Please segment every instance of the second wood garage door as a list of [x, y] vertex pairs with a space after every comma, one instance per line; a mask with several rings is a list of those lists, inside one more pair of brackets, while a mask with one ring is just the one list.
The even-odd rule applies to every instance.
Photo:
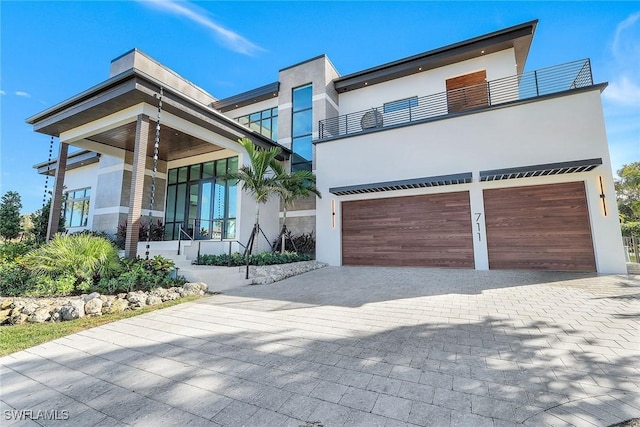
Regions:
[[596, 271], [589, 217], [584, 182], [573, 182], [557, 184], [485, 190], [484, 197], [488, 248], [490, 269], [525, 269], [571, 271]]
[[414, 266], [451, 267], [474, 268], [471, 218], [468, 192], [457, 192], [452, 193], [342, 202], [342, 243], [343, 265]]

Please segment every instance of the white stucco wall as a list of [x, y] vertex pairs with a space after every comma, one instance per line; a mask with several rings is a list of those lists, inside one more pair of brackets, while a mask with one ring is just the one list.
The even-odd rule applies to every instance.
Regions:
[[66, 230], [71, 233], [72, 233], [92, 228], [93, 218], [95, 208], [93, 203], [95, 196], [94, 192], [97, 186], [98, 167], [98, 163], [95, 163], [66, 171], [65, 176], [64, 183], [63, 198], [65, 193], [85, 188], [91, 188], [91, 193], [90, 197], [89, 210], [87, 225], [82, 227], [71, 227]]
[[[340, 202], [348, 200], [466, 190], [471, 191], [471, 210], [483, 214], [482, 189], [489, 188], [545, 184], [554, 182], [585, 181], [597, 267], [601, 273], [621, 273], [626, 271], [623, 255], [613, 181], [599, 90], [585, 92], [421, 124], [330, 141], [316, 144], [317, 164], [317, 184], [324, 197], [318, 200], [316, 221], [318, 245], [317, 259], [332, 265], [341, 265]], [[338, 197], [329, 193], [329, 188], [353, 185], [461, 173], [471, 171], [474, 175], [474, 183], [429, 189], [394, 191], [364, 195]], [[478, 171], [585, 159], [602, 158], [603, 164], [591, 172], [480, 183]], [[488, 268], [486, 245], [473, 244], [477, 270]], [[599, 196], [598, 176], [603, 178], [608, 214], [604, 216]], [[331, 225], [332, 199], [336, 206], [336, 228]]]
[[340, 115], [342, 115], [375, 107], [379, 107], [388, 102], [415, 96], [421, 97], [446, 91], [446, 79], [485, 69], [488, 81], [515, 75], [516, 71], [516, 66], [514, 50], [510, 48], [502, 51], [461, 62], [415, 74], [351, 91], [346, 92], [339, 95], [339, 103]]

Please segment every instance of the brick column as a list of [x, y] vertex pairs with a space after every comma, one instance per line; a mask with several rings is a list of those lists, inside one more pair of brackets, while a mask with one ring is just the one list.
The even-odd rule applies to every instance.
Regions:
[[59, 230], [59, 219], [61, 215], [62, 199], [62, 195], [64, 187], [64, 181], [66, 169], [68, 152], [68, 144], [61, 142], [60, 144], [58, 157], [55, 174], [55, 181], [48, 222], [46, 238], [47, 241], [51, 240]]
[[128, 258], [134, 258], [137, 254], [137, 247], [139, 236], [139, 229], [141, 218], [142, 201], [144, 189], [144, 182], [147, 148], [147, 142], [149, 138], [149, 132], [150, 128], [149, 117], [141, 114], [137, 118], [131, 185], [128, 219], [127, 224], [127, 233], [125, 243], [125, 256]]

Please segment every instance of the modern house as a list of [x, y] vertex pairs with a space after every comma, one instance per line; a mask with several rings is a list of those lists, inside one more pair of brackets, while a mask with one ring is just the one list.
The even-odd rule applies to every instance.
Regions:
[[[606, 83], [594, 83], [588, 58], [533, 71], [524, 68], [538, 21], [531, 21], [342, 77], [325, 54], [280, 70], [276, 82], [224, 99], [217, 99], [136, 49], [112, 60], [109, 79], [28, 119], [35, 131], [60, 138], [60, 157], [35, 166], [39, 172], [56, 175], [53, 216], [65, 206], [69, 231], [91, 229], [112, 232], [127, 220], [126, 255], [140, 254], [135, 227], [150, 214], [165, 223], [165, 246], [184, 238], [199, 240], [207, 253], [221, 252], [250, 238], [254, 200], [222, 176], [248, 161], [237, 140], [248, 136], [258, 147], [282, 147], [281, 160], [292, 169], [313, 169], [322, 198], [301, 201], [288, 214], [288, 227], [296, 232], [316, 231], [318, 259], [333, 265], [380, 265], [452, 267], [476, 269], [536, 269], [621, 273], [626, 272], [601, 100]], [[274, 239], [279, 229], [279, 206], [276, 199], [260, 211], [266, 236]], [[69, 155], [68, 146], [81, 149]]]

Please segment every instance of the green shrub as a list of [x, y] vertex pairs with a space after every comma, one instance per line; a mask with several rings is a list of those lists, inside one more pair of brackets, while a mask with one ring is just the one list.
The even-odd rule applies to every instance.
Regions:
[[[314, 257], [316, 248], [316, 240], [315, 235], [313, 232], [294, 235], [289, 231], [287, 231], [285, 241], [285, 251], [294, 252], [301, 254], [308, 254]], [[273, 241], [272, 247], [277, 251], [281, 250], [282, 243], [281, 238]]]
[[32, 297], [45, 296], [64, 296], [72, 294], [75, 289], [76, 279], [74, 275], [64, 274], [55, 278], [55, 279], [48, 276], [32, 276], [30, 279], [28, 289], [20, 296], [28, 296]]
[[18, 258], [24, 255], [30, 251], [38, 247], [37, 243], [33, 240], [25, 240], [27, 241], [17, 242], [6, 241], [0, 244], [0, 261], [14, 261]]
[[0, 295], [5, 296], [20, 296], [25, 294], [29, 289], [31, 285], [29, 272], [21, 266], [14, 262], [2, 262], [0, 265]]
[[[128, 292], [136, 290], [152, 290], [161, 286], [175, 286], [169, 276], [175, 267], [173, 261], [161, 256], [157, 256], [152, 259], [147, 260], [139, 258], [127, 259], [123, 260], [124, 273], [121, 274], [118, 279], [121, 282], [119, 288], [123, 292]], [[106, 282], [102, 285], [112, 287], [116, 286], [115, 284]]]
[[26, 254], [22, 259], [23, 263], [33, 274], [47, 276], [54, 279], [64, 275], [70, 275], [76, 278], [75, 286], [77, 291], [84, 291], [89, 289], [103, 277], [112, 277], [119, 271], [120, 263], [116, 248], [106, 239], [84, 234], [73, 234], [65, 236], [59, 235], [45, 245]]
[[[309, 254], [300, 254], [293, 252], [286, 252], [282, 253], [276, 252], [263, 252], [261, 253], [251, 255], [249, 261], [250, 265], [256, 265], [260, 266], [278, 264], [282, 264], [303, 261], [307, 261], [314, 258]], [[236, 252], [229, 256], [228, 254], [212, 255], [201, 255], [198, 259], [199, 264], [205, 265], [228, 266], [231, 260], [231, 266], [239, 266], [246, 265], [246, 258], [241, 254]]]
[[621, 224], [622, 235], [625, 236], [629, 237], [633, 235], [639, 237], [640, 237], [640, 222], [625, 222]]

